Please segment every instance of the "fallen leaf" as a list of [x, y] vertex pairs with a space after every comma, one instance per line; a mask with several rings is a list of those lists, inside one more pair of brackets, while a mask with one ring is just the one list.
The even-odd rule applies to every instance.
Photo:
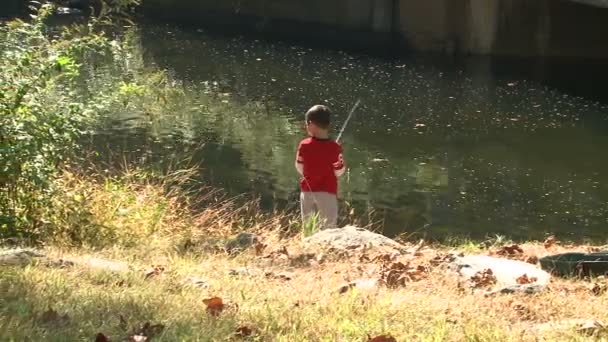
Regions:
[[144, 279], [150, 279], [148, 278], [154, 277], [160, 275], [165, 271], [165, 267], [160, 265], [153, 265], [152, 267], [147, 270], [146, 270], [145, 274]]
[[539, 258], [537, 256], [533, 255], [532, 256], [528, 256], [524, 261], [527, 263], [535, 265], [538, 264], [539, 260]]
[[601, 285], [597, 283], [594, 283], [590, 288], [591, 293], [594, 295], [599, 296], [606, 292], [606, 287]]
[[528, 277], [527, 274], [524, 274], [516, 279], [517, 284], [528, 284], [535, 283], [538, 279], [535, 277]]
[[551, 247], [557, 243], [558, 243], [558, 241], [556, 237], [552, 235], [553, 236], [549, 236], [544, 242], [544, 247], [547, 249], [551, 248]]
[[222, 299], [218, 297], [212, 297], [214, 298], [205, 299], [204, 298], [203, 303], [207, 305], [207, 309], [206, 310], [210, 315], [214, 316], [218, 316], [223, 310], [225, 305], [224, 304]]
[[505, 256], [511, 256], [524, 253], [523, 249], [518, 245], [516, 244], [512, 244], [514, 245], [509, 245], [501, 247], [500, 249], [496, 251], [497, 256], [498, 255]]
[[235, 334], [238, 337], [248, 337], [252, 335], [253, 334], [253, 330], [250, 327], [246, 326], [241, 326], [236, 329]]
[[476, 288], [489, 287], [497, 283], [497, 278], [493, 275], [493, 271], [490, 269], [485, 269], [485, 270], [477, 272], [476, 274], [471, 277], [472, 287]]
[[259, 256], [263, 254], [264, 250], [268, 247], [268, 245], [261, 242], [258, 242], [255, 246], [255, 254]]
[[397, 340], [393, 337], [389, 335], [381, 335], [374, 337], [372, 337], [368, 335], [368, 342], [397, 342]]
[[99, 333], [96, 335], [95, 342], [110, 342], [109, 338], [102, 333]]

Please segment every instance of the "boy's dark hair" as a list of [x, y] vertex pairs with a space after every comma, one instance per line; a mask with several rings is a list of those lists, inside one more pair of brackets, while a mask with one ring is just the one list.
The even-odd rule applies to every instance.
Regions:
[[326, 106], [322, 105], [315, 105], [308, 110], [305, 117], [306, 122], [311, 122], [323, 129], [329, 128], [331, 121], [330, 119], [331, 113], [330, 109]]

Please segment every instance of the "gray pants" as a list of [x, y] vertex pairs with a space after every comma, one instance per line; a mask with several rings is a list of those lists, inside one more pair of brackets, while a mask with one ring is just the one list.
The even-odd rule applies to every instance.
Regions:
[[321, 229], [336, 228], [338, 215], [338, 205], [337, 196], [334, 194], [323, 192], [302, 192], [300, 197], [301, 203], [301, 213], [303, 222], [305, 222], [316, 213], [318, 213], [319, 219], [319, 228]]

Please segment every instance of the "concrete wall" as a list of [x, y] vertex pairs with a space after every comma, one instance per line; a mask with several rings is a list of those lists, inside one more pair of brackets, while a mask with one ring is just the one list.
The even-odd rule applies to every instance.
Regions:
[[144, 13], [154, 17], [202, 26], [219, 26], [223, 28], [236, 28], [284, 37], [305, 38], [368, 48], [407, 49], [455, 54], [485, 54], [517, 56], [604, 57], [608, 57], [608, 8], [598, 7], [608, 0], [144, 0]]
[[596, 57], [608, 57], [608, 9], [562, 0], [428, 0], [424, 1], [410, 0], [399, 0], [399, 33], [405, 36], [415, 50], [438, 51], [453, 53], [523, 56]]

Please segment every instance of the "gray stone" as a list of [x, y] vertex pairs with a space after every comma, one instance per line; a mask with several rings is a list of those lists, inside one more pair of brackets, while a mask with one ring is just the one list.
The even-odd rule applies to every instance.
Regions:
[[260, 241], [257, 235], [250, 233], [243, 232], [239, 234], [234, 238], [229, 241], [225, 244], [225, 248], [226, 252], [230, 254], [242, 251], [254, 246]]
[[12, 249], [0, 251], [0, 266], [25, 266], [30, 264], [39, 258], [45, 257], [44, 255], [34, 250], [18, 248], [19, 249]]
[[[551, 278], [550, 274], [531, 264], [520, 261], [513, 260], [480, 255], [469, 255], [471, 256], [458, 257], [451, 263], [451, 267], [457, 271], [462, 278], [469, 279], [478, 272], [482, 272], [486, 269], [491, 269], [497, 281], [497, 283], [493, 290], [487, 294], [520, 292], [529, 293], [535, 293], [540, 292], [546, 288]], [[516, 280], [525, 274], [529, 278], [536, 278], [536, 282], [529, 284], [519, 284]]]
[[351, 226], [347, 226], [343, 228], [322, 230], [311, 236], [304, 239], [305, 243], [310, 244], [321, 245], [327, 247], [331, 247], [339, 249], [349, 249], [361, 247], [365, 248], [382, 247], [388, 247], [399, 250], [405, 250], [404, 246], [391, 239], [380, 234], [375, 233], [362, 228]]

